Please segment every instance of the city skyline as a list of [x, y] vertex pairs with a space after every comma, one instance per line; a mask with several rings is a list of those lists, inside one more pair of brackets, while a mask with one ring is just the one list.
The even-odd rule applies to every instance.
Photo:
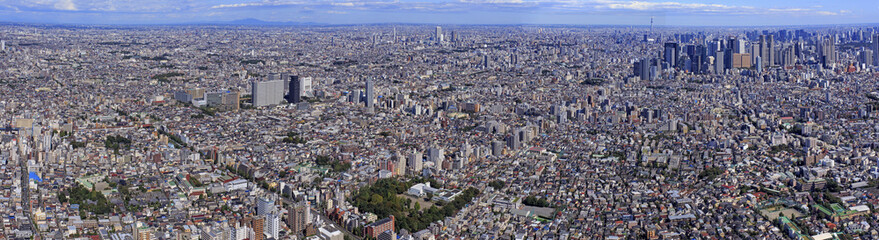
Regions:
[[385, 23], [418, 24], [488, 24], [492, 25], [519, 24], [610, 25], [647, 25], [652, 17], [656, 26], [746, 26], [823, 25], [879, 23], [879, 16], [870, 13], [879, 10], [879, 3], [868, 1], [853, 1], [837, 2], [820, 0], [814, 1], [739, 1], [735, 3], [723, 3], [719, 1], [646, 1], [600, 0], [567, 1], [557, 0], [484, 0], [368, 1], [346, 0], [302, 1], [246, 1], [234, 0], [212, 1], [159, 1], [147, 3], [133, 2], [63, 0], [51, 1], [5, 1], [0, 1], [0, 21], [23, 23], [75, 24], [170, 24], [223, 23], [246, 19], [257, 19], [261, 21], [331, 24], [362, 24]]

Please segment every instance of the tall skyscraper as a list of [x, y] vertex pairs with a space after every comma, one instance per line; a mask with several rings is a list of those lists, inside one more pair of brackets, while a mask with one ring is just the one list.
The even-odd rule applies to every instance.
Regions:
[[366, 80], [365, 89], [366, 94], [365, 105], [368, 108], [372, 108], [374, 105], [375, 100], [374, 91], [374, 84], [372, 78], [370, 78]]
[[830, 67], [835, 65], [836, 61], [836, 48], [835, 43], [836, 37], [832, 35], [826, 37], [820, 41], [818, 45], [819, 61], [824, 64], [824, 67]]
[[722, 51], [717, 51], [715, 57], [715, 69], [714, 67], [715, 74], [720, 74], [724, 73], [725, 65], [725, 55], [724, 51], [720, 50]]
[[4, 51], [6, 50], [6, 46], [4, 45], [6, 45], [5, 40], [0, 40], [0, 51]]
[[781, 65], [784, 66], [791, 66], [795, 65], [796, 58], [794, 46], [785, 46], [782, 51], [781, 54]]
[[652, 80], [650, 77], [649, 68], [650, 70], [650, 62], [649, 60], [645, 58], [646, 59], [641, 59], [641, 61], [639, 65], [640, 67], [640, 74], [641, 80], [647, 81]]
[[439, 44], [443, 42], [443, 38], [442, 29], [440, 26], [436, 26], [435, 39], [438, 45]]
[[673, 42], [669, 42], [664, 44], [664, 59], [670, 66], [677, 67], [679, 57], [679, 52], [680, 52], [678, 43]]
[[490, 67], [490, 63], [489, 60], [488, 55], [483, 55], [482, 63], [482, 67], [486, 69]]
[[735, 38], [732, 43], [733, 53], [743, 54], [746, 53], [746, 49], [745, 42], [742, 38]]
[[864, 49], [859, 52], [858, 59], [860, 64], [871, 65], [875, 62], [874, 61], [873, 57], [874, 53], [872, 50], [868, 49]]
[[879, 66], [879, 33], [878, 33], [874, 35], [872, 40], [873, 52], [874, 55], [873, 56], [874, 66]]
[[287, 97], [287, 101], [290, 103], [298, 103], [301, 101], [302, 93], [302, 84], [300, 79], [299, 76], [290, 76], [289, 79], [289, 91]]
[[754, 63], [755, 65], [755, 69], [757, 73], [762, 73], [763, 69], [762, 67], [764, 62], [762, 61], [762, 57], [758, 56], [755, 59]]
[[773, 35], [760, 35], [759, 44], [760, 53], [759, 56], [761, 57], [763, 66], [771, 66], [775, 61], [774, 55], [773, 40]]

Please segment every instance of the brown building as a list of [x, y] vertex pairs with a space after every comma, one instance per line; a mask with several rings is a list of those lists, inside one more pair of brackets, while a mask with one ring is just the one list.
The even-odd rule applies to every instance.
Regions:
[[373, 238], [377, 238], [382, 232], [388, 231], [395, 232], [395, 217], [392, 215], [387, 218], [379, 220], [371, 224], [367, 225], [364, 231], [365, 236]]
[[732, 67], [735, 68], [749, 68], [752, 66], [751, 59], [751, 55], [747, 53], [741, 54], [737, 53], [732, 55], [733, 60], [732, 58]]
[[264, 229], [265, 223], [265, 219], [260, 217], [256, 217], [252, 219], [252, 223], [251, 228], [253, 229], [254, 233], [254, 238], [251, 240], [264, 240], [265, 238]]
[[288, 208], [287, 223], [289, 228], [292, 233], [300, 234], [304, 232], [306, 229], [308, 222], [307, 223], [308, 212], [310, 209], [307, 203], [296, 203]]

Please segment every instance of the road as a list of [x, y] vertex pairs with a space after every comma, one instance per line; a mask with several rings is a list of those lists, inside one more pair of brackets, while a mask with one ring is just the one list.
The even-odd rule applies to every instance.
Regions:
[[30, 203], [29, 186], [29, 176], [27, 164], [27, 160], [22, 159], [21, 155], [19, 155], [19, 164], [21, 169], [22, 177], [21, 185], [22, 191], [22, 205], [24, 212], [25, 217], [29, 220], [31, 225], [31, 229], [34, 234], [34, 239], [41, 239], [39, 234], [39, 230], [36, 225], [32, 215], [32, 211]]

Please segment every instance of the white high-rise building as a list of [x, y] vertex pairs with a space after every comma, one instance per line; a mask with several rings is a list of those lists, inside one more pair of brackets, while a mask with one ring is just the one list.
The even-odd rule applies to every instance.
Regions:
[[435, 39], [437, 43], [438, 44], [443, 42], [443, 39], [442, 28], [439, 26], [436, 27]]
[[873, 49], [873, 58], [874, 64], [875, 66], [879, 66], [879, 34], [875, 34], [873, 37], [872, 43]]
[[406, 160], [403, 154], [402, 154], [398, 151], [396, 151], [394, 157], [396, 162], [395, 163], [394, 174], [398, 176], [400, 176], [405, 175], [406, 165]]
[[442, 169], [442, 166], [444, 158], [444, 153], [443, 149], [436, 146], [435, 146], [431, 148], [430, 147], [428, 155], [429, 161], [434, 163], [434, 165], [435, 169], [440, 170]]
[[313, 80], [312, 77], [305, 77], [300, 79], [300, 86], [301, 96], [308, 97], [310, 98], [314, 96], [312, 82], [313, 84]]
[[411, 153], [408, 160], [409, 162], [408, 164], [410, 168], [415, 175], [420, 175], [421, 172], [423, 167], [422, 156], [417, 150], [413, 150], [412, 155]]
[[260, 107], [280, 104], [284, 98], [284, 80], [262, 81], [258, 81], [254, 80], [251, 85], [252, 85], [251, 91], [252, 93], [252, 103], [254, 107]]
[[265, 224], [264, 233], [266, 234], [267, 238], [278, 239], [279, 239], [280, 225], [280, 217], [274, 213], [270, 213], [266, 215], [265, 220]]
[[244, 226], [243, 226], [238, 222], [236, 222], [234, 226], [231, 226], [228, 228], [229, 232], [229, 239], [234, 240], [240, 240], [247, 239], [248, 237], [248, 231], [250, 231], [248, 227]]

